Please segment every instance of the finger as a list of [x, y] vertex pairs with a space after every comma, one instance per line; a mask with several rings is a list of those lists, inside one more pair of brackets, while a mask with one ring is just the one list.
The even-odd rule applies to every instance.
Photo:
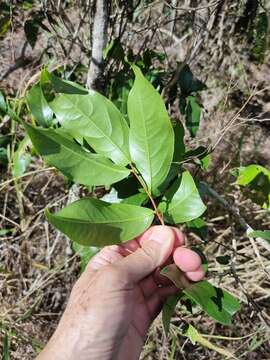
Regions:
[[205, 273], [202, 267], [198, 270], [190, 272], [186, 272], [185, 274], [187, 278], [191, 280], [197, 282], [195, 281], [199, 281], [203, 279], [205, 275]]
[[116, 245], [111, 245], [113, 246], [107, 246], [105, 247], [96, 254], [89, 262], [87, 266], [87, 270], [97, 270], [104, 266], [114, 263], [122, 259], [124, 257], [121, 253], [122, 250], [120, 246]]
[[185, 243], [185, 236], [181, 230], [175, 227], [172, 227], [173, 231], [175, 235], [175, 242], [174, 247], [176, 247], [183, 246]]
[[172, 252], [174, 244], [174, 233], [170, 227], [166, 226], [155, 226], [150, 232], [149, 238], [146, 238], [144, 233], [140, 242], [142, 247], [138, 249], [133, 253], [124, 258], [116, 264], [120, 271], [126, 274], [127, 279], [131, 282], [137, 282], [141, 280], [152, 273], [156, 268], [160, 266], [165, 262]]
[[201, 259], [199, 255], [195, 252], [189, 249], [183, 247], [179, 247], [174, 251], [173, 256], [173, 258], [176, 265], [184, 272], [193, 272], [200, 269], [201, 264]]

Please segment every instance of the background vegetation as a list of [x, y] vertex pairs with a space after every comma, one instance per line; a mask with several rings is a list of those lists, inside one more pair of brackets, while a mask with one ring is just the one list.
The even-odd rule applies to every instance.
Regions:
[[[208, 208], [204, 215], [205, 227], [191, 226], [185, 230], [189, 233], [188, 245], [202, 246], [209, 260], [209, 279], [234, 294], [243, 304], [231, 327], [220, 325], [199, 313], [191, 315], [183, 308], [178, 308], [169, 338], [165, 338], [160, 319], [156, 320], [149, 334], [142, 359], [223, 359], [222, 348], [226, 348], [238, 359], [269, 359], [270, 335], [269, 243], [263, 239], [247, 237], [246, 230], [248, 226], [261, 230], [269, 230], [269, 211], [261, 206], [270, 192], [269, 183], [264, 177], [255, 186], [241, 187], [235, 181], [235, 168], [252, 164], [258, 164], [270, 169], [269, 114], [270, 110], [268, 22], [270, 5], [268, 1], [247, 0], [205, 1], [188, 0], [160, 1], [50, 1], [23, 1], [0, 1], [0, 91], [0, 158], [0, 342], [3, 359], [32, 359], [44, 345], [54, 330], [63, 310], [71, 287], [81, 270], [81, 260], [65, 237], [48, 225], [44, 217], [44, 207], [55, 205], [59, 209], [79, 195], [89, 194], [89, 189], [73, 185], [52, 168], [46, 166], [34, 150], [22, 127], [16, 121], [16, 115], [31, 121], [25, 98], [30, 87], [38, 81], [41, 69], [45, 65], [58, 76], [87, 85], [105, 94], [126, 114], [126, 102], [133, 78], [127, 61], [137, 63], [145, 75], [162, 94], [172, 119], [180, 119], [190, 133], [185, 138], [186, 147], [191, 150], [188, 168], [197, 178], [208, 183], [212, 189], [205, 196]], [[193, 344], [184, 334], [183, 321], [191, 323], [201, 334]], [[100, 199], [108, 190], [97, 186], [91, 194]], [[7, 114], [4, 99], [9, 102], [10, 110]], [[212, 153], [205, 159], [206, 150]]]

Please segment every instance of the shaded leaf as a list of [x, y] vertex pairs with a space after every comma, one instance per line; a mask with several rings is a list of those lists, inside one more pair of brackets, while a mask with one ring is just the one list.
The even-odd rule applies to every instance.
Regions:
[[173, 157], [174, 139], [173, 129], [163, 101], [160, 95], [149, 82], [145, 79], [140, 70], [137, 66], [133, 66], [133, 70], [135, 74], [135, 81], [128, 98], [128, 114], [130, 122], [130, 152], [132, 160], [144, 179], [149, 189], [153, 193], [158, 192], [158, 187], [165, 179], [169, 171]]
[[129, 204], [134, 205], [140, 206], [147, 202], [148, 198], [148, 195], [145, 193], [140, 193], [133, 195], [124, 199], [123, 199], [121, 203]]
[[5, 16], [1, 18], [0, 19], [0, 39], [3, 38], [8, 31], [10, 27], [11, 23], [10, 16], [10, 14]]
[[202, 239], [205, 240], [207, 239], [208, 231], [207, 225], [205, 221], [203, 219], [199, 218], [198, 218], [191, 221], [187, 222], [187, 225], [190, 230], [191, 231], [197, 235]]
[[42, 155], [46, 162], [60, 170], [65, 175], [71, 178], [75, 182], [85, 185], [108, 185], [118, 181], [124, 177], [128, 176], [129, 172], [126, 168], [116, 165], [106, 158], [101, 155], [91, 153], [84, 150], [69, 137], [65, 134], [58, 130], [37, 128], [25, 123], [24, 125], [36, 149], [40, 155]]
[[225, 255], [223, 256], [217, 256], [216, 259], [217, 262], [222, 265], [226, 265], [230, 263], [231, 257], [229, 255]]
[[1, 111], [6, 112], [7, 108], [7, 107], [3, 93], [0, 91], [0, 110], [3, 110]]
[[178, 82], [182, 93], [187, 96], [188, 95], [189, 95], [193, 92], [198, 92], [203, 90], [207, 88], [206, 85], [196, 78], [195, 78], [188, 65], [185, 65], [182, 69], [179, 74]]
[[79, 95], [63, 94], [59, 95], [50, 105], [56, 115], [58, 120], [64, 129], [72, 136], [80, 142], [83, 137], [95, 151], [111, 159], [116, 163], [120, 165], [127, 165], [130, 161], [128, 145], [128, 134], [129, 130], [126, 122], [119, 111], [113, 103], [100, 94], [94, 91], [89, 91], [89, 94], [83, 96]]
[[44, 127], [48, 127], [51, 125], [53, 117], [53, 112], [51, 108], [49, 106], [43, 94], [43, 92], [39, 84], [37, 84], [32, 87], [29, 91], [26, 98], [27, 100], [28, 105], [33, 115], [40, 125]]
[[205, 280], [191, 285], [191, 286], [183, 290], [186, 296], [196, 303], [211, 317], [220, 323], [225, 325], [229, 325], [232, 321], [232, 317], [236, 312], [240, 310], [240, 305], [237, 299], [230, 294], [226, 291], [220, 288], [215, 287]]
[[164, 329], [166, 335], [168, 335], [170, 327], [170, 322], [173, 315], [175, 311], [176, 306], [181, 297], [181, 294], [178, 294], [168, 297], [163, 306], [162, 311], [162, 321]]
[[194, 96], [188, 96], [187, 100], [186, 117], [186, 125], [192, 137], [195, 137], [197, 132], [199, 128], [201, 115], [201, 107]]
[[75, 242], [73, 242], [72, 246], [77, 255], [80, 257], [81, 272], [83, 272], [85, 269], [89, 261], [99, 250], [99, 248], [91, 246], [84, 246], [79, 244]]
[[27, 147], [31, 144], [30, 138], [27, 134], [22, 141], [20, 143], [17, 150], [15, 151], [13, 159], [12, 169], [12, 173], [13, 177], [19, 177], [23, 175], [31, 161], [31, 155], [26, 152]]
[[32, 48], [34, 48], [35, 45], [37, 40], [39, 29], [39, 23], [36, 19], [35, 17], [31, 19], [25, 21], [24, 26], [24, 30], [27, 41], [28, 41]]
[[182, 290], [183, 289], [189, 285], [189, 283], [184, 274], [175, 264], [171, 264], [166, 266], [160, 271], [160, 274], [168, 278], [173, 282], [176, 287]]
[[47, 219], [58, 229], [68, 236], [72, 240], [86, 246], [95, 246], [100, 247], [108, 245], [117, 244], [127, 241], [134, 238], [139, 235], [151, 225], [154, 217], [153, 211], [149, 209], [127, 204], [112, 204], [92, 198], [84, 198], [69, 205], [55, 214], [50, 213], [47, 209], [46, 214]]
[[158, 207], [164, 215], [165, 220], [170, 223], [181, 223], [190, 221], [202, 215], [206, 208], [201, 199], [193, 179], [189, 172], [185, 171], [180, 178], [177, 179], [169, 190], [165, 194], [161, 202]]
[[86, 95], [90, 92], [82, 86], [74, 82], [68, 80], [60, 79], [62, 78], [56, 76], [52, 73], [49, 73], [47, 69], [43, 69], [41, 73], [41, 85], [43, 85], [47, 82], [51, 83], [55, 91], [59, 93], [68, 94]]

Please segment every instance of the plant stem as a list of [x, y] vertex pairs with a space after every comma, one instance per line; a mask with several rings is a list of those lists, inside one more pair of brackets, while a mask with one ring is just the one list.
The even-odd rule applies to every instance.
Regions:
[[131, 164], [130, 163], [131, 169], [134, 175], [142, 186], [144, 190], [149, 198], [153, 206], [155, 213], [157, 216], [159, 220], [162, 225], [165, 225], [164, 220], [162, 215], [159, 211], [155, 202], [150, 192], [149, 191], [147, 186], [144, 181], [139, 175], [136, 168]]

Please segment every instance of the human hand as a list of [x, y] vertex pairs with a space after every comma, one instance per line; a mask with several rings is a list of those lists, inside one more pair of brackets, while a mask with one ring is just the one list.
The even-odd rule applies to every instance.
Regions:
[[166, 226], [153, 226], [136, 239], [123, 244], [105, 247], [95, 256], [91, 260], [86, 269], [73, 288], [67, 307], [53, 336], [45, 348], [38, 357], [38, 360], [73, 360], [77, 360], [138, 359], [149, 327], [154, 319], [159, 313], [166, 298], [171, 295], [176, 294], [179, 290], [170, 281], [159, 274], [159, 268], [165, 264], [173, 262], [184, 272], [187, 279], [195, 281], [201, 280], [204, 275], [199, 255], [191, 250], [184, 248], [184, 237], [179, 229]]

